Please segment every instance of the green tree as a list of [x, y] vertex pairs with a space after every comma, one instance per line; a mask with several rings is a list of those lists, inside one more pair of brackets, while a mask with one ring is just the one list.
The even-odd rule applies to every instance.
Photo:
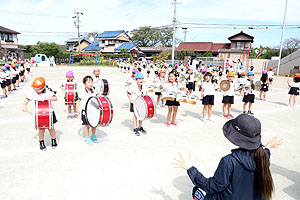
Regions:
[[175, 59], [178, 60], [183, 60], [185, 56], [192, 56], [190, 55], [194, 54], [194, 50], [188, 49], [184, 49], [181, 51], [176, 51], [175, 54]]

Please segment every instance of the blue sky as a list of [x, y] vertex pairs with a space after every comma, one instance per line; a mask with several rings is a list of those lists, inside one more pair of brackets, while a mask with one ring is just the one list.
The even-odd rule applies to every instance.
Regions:
[[[140, 0], [39, 0], [16, 0], [12, 1], [0, 0], [0, 25], [21, 32], [19, 39], [19, 44], [33, 44], [39, 41], [55, 42], [62, 45], [69, 38], [76, 35], [76, 30], [73, 26], [73, 12], [76, 7], [85, 14], [81, 18], [82, 24], [81, 31], [86, 32], [96, 31], [101, 32], [107, 30], [124, 30], [129, 31], [135, 28], [142, 26], [150, 25], [154, 27], [171, 24], [173, 13], [173, 8], [171, 4], [172, 0], [154, 0], [150, 1]], [[181, 4], [178, 5], [178, 11], [177, 20], [182, 23], [235, 24], [252, 24], [256, 25], [267, 24], [282, 24], [285, 2], [285, 0], [253, 0], [249, 1], [231, 0], [216, 0], [212, 1], [202, 0], [180, 0]], [[230, 29], [202, 28], [188, 28], [187, 41], [197, 41], [228, 42], [227, 38], [232, 35], [237, 33], [241, 30]], [[249, 30], [242, 30], [255, 37], [253, 46], [277, 46], [280, 42], [281, 30]], [[288, 25], [296, 25], [300, 26], [300, 0], [289, 0], [287, 20], [286, 21]], [[300, 38], [300, 29], [287, 29], [285, 33], [285, 38], [294, 37]], [[180, 27], [177, 31], [177, 36], [183, 40], [183, 31]], [[38, 32], [50, 32], [48, 33], [36, 33]]]

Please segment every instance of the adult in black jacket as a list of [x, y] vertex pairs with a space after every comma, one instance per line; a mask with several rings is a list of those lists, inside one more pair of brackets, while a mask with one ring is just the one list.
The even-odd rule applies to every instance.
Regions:
[[193, 190], [193, 199], [218, 200], [254, 200], [271, 199], [274, 186], [271, 174], [269, 168], [270, 148], [275, 148], [281, 145], [284, 141], [274, 138], [268, 142], [264, 149], [261, 143], [261, 125], [259, 120], [252, 116], [245, 114], [241, 114], [237, 118], [227, 121], [223, 128], [224, 136], [231, 142], [240, 148], [232, 150], [232, 153], [222, 158], [213, 177], [207, 178], [191, 164], [191, 154], [186, 160], [179, 152], [179, 158], [175, 158], [175, 165], [186, 170], [191, 180], [195, 186]]

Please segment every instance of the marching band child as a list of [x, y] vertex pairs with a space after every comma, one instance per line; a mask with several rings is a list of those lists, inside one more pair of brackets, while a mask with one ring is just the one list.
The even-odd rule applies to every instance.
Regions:
[[[56, 98], [55, 92], [51, 91], [51, 89], [47, 88], [45, 84], [45, 79], [42, 77], [39, 77], [35, 78], [31, 86], [33, 89], [26, 97], [23, 104], [23, 112], [29, 112], [27, 109], [27, 105], [31, 100], [40, 101], [49, 100], [53, 101], [57, 101], [57, 96]], [[44, 141], [44, 137], [45, 129], [39, 129], [39, 133], [38, 134], [40, 146], [40, 150], [47, 150]], [[53, 128], [49, 129], [48, 130], [51, 136], [51, 144], [52, 148], [56, 148], [57, 146], [56, 137], [56, 133], [53, 126]], [[53, 113], [53, 123], [54, 125], [57, 121], [56, 116], [54, 110]]]
[[255, 114], [251, 111], [252, 107], [253, 102], [254, 104], [255, 95], [254, 95], [252, 87], [253, 83], [254, 76], [254, 72], [250, 71], [247, 74], [248, 78], [246, 82], [244, 94], [245, 94], [242, 101], [244, 102], [243, 109], [243, 113], [245, 114], [247, 113], [246, 108], [247, 108], [247, 104], [249, 103], [249, 107], [248, 114], [254, 115], [252, 114]]
[[6, 84], [6, 73], [5, 75], [6, 67], [4, 66], [3, 65], [0, 69], [0, 84], [3, 92], [3, 96], [1, 96], [1, 98], [5, 98], [7, 97]]
[[137, 68], [133, 68], [132, 73], [132, 74], [125, 83], [128, 85], [133, 85], [131, 84], [135, 83], [135, 78], [134, 78], [136, 73], [138, 73], [139, 72]]
[[[209, 73], [206, 73], [204, 77], [204, 81], [202, 84], [202, 98], [203, 110], [202, 115], [203, 113], [203, 122], [207, 124], [207, 120], [213, 122], [212, 118], [211, 120], [212, 111], [212, 107], [214, 104], [215, 87], [215, 86], [212, 82], [212, 74], [208, 72]], [[208, 112], [208, 117], [206, 120], [206, 112]]]
[[[76, 102], [78, 98], [78, 96], [76, 92], [76, 96], [74, 104], [72, 105], [68, 105], [68, 114], [67, 119], [70, 119], [74, 117], [75, 118], [79, 117], [78, 116], [76, 108]], [[66, 78], [67, 80], [61, 84], [60, 88], [64, 91], [67, 89], [66, 86], [67, 83], [72, 83], [77, 84], [74, 81], [74, 73], [71, 71], [67, 71], [66, 76]], [[72, 106], [73, 106], [74, 115], [72, 117]]]
[[246, 85], [247, 79], [245, 76], [247, 75], [245, 74], [247, 73], [243, 72], [242, 71], [241, 76], [242, 77], [238, 78], [239, 87], [237, 88], [239, 88], [239, 92], [242, 97], [244, 94], [244, 86]]
[[294, 79], [292, 83], [291, 84], [289, 78], [288, 81], [288, 85], [290, 88], [288, 95], [289, 93], [290, 95], [289, 102], [288, 106], [290, 107], [294, 107], [296, 103], [296, 98], [299, 94], [300, 86], [300, 73], [297, 73], [294, 75]]
[[100, 69], [98, 67], [94, 67], [93, 70], [94, 78], [93, 79], [94, 87], [95, 85], [100, 78], [101, 81], [100, 73]]
[[274, 68], [270, 67], [268, 73], [267, 73], [269, 78], [269, 82], [272, 86], [273, 78], [274, 74], [272, 70]]
[[[166, 103], [166, 104], [168, 107], [167, 124], [167, 126], [170, 126], [172, 123], [172, 125], [177, 126], [176, 122], [176, 118], [178, 110], [178, 106], [180, 106], [180, 103], [174, 99], [174, 101], [167, 100]], [[178, 82], [174, 72], [170, 72], [168, 78], [169, 82], [165, 83], [163, 86], [164, 88], [170, 92], [177, 92], [180, 90], [185, 90], [185, 87], [184, 87]], [[170, 124], [171, 118], [172, 115], [172, 121]]]
[[[164, 84], [166, 80], [165, 79], [165, 71], [162, 69], [160, 69], [158, 75], [158, 77], [157, 75], [153, 82], [155, 85], [157, 87], [161, 89], [163, 88], [163, 84]], [[161, 97], [162, 93], [160, 92], [155, 92], [155, 95], [157, 95], [157, 105], [158, 109], [160, 107], [159, 102], [160, 104], [160, 98], [161, 100], [162, 106], [164, 105], [164, 101], [165, 100], [161, 99]]]
[[[235, 82], [233, 81], [234, 79], [234, 73], [232, 72], [230, 72], [227, 74], [227, 78], [230, 83], [230, 87], [229, 90], [224, 92], [223, 97], [222, 104], [223, 102], [223, 116], [226, 118], [231, 119], [229, 118], [234, 118], [231, 113], [231, 107], [233, 103], [234, 105], [234, 92], [238, 91], [237, 90]], [[226, 106], [228, 111], [226, 115]]]
[[8, 94], [12, 93], [11, 92], [11, 83], [12, 85], [11, 76], [10, 65], [6, 65], [7, 69], [5, 72], [6, 74], [6, 85], [8, 89]]
[[12, 82], [13, 88], [12, 90], [17, 90], [16, 87], [17, 78], [18, 72], [16, 68], [16, 66], [17, 65], [13, 64], [11, 66], [12, 70], [11, 68], [11, 76], [12, 80], [11, 78]]
[[20, 72], [19, 73], [21, 83], [23, 83], [25, 78], [25, 71], [24, 66], [24, 62], [22, 62], [19, 68]]
[[[266, 93], [268, 90], [269, 86], [269, 82], [268, 75], [266, 70], [263, 70], [262, 75], [260, 79], [261, 83], [260, 96], [260, 100], [262, 100], [266, 101]], [[264, 99], [262, 99], [262, 94], [263, 96]]]
[[195, 83], [193, 71], [192, 66], [189, 66], [188, 69], [188, 73], [186, 78], [187, 82], [186, 87], [188, 89], [188, 93], [191, 94], [194, 90], [195, 92]]
[[[144, 84], [144, 75], [140, 72], [139, 72], [135, 74], [135, 76], [136, 84], [133, 83], [128, 91], [127, 95], [130, 101], [130, 112], [134, 113], [133, 114], [133, 122], [134, 130], [133, 130], [136, 136], [140, 136], [140, 133], [146, 134], [147, 133], [145, 129], [142, 126], [142, 121], [138, 120], [134, 112], [134, 104], [137, 97], [145, 95], [147, 94], [147, 88]], [[136, 124], [139, 123], [138, 125]]]
[[[94, 143], [98, 143], [98, 140], [96, 136], [96, 127], [94, 128], [92, 128], [92, 136], [93, 137], [89, 138], [89, 133], [90, 125], [89, 125], [85, 115], [85, 107], [87, 102], [90, 97], [95, 96], [101, 96], [93, 87], [93, 78], [90, 76], [85, 76], [83, 79], [83, 83], [85, 87], [83, 91], [78, 92], [78, 99], [76, 103], [76, 109], [79, 116], [81, 115], [82, 125], [86, 126], [84, 128], [85, 142], [87, 145], [91, 145]], [[81, 110], [81, 114], [80, 112]]]

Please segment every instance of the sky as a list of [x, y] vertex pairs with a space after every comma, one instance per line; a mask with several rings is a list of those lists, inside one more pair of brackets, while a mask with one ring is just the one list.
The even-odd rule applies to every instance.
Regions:
[[[54, 42], [58, 44], [64, 44], [70, 37], [76, 37], [77, 30], [74, 26], [74, 9], [78, 8], [83, 14], [80, 18], [81, 24], [80, 31], [85, 32], [100, 32], [112, 30], [122, 30], [129, 31], [142, 26], [148, 26], [157, 27], [172, 24], [173, 14], [173, 9], [172, 0], [65, 0], [16, 0], [12, 1], [0, 0], [0, 25], [13, 30], [20, 32], [19, 39], [19, 44], [25, 45], [34, 44], [38, 41], [47, 42]], [[182, 27], [188, 27], [186, 38], [186, 42], [220, 42], [224, 43], [229, 42], [227, 38], [241, 31], [232, 27], [222, 28], [225, 24], [254, 25], [282, 25], [285, 5], [285, 0], [208, 0], [178, 0], [177, 11], [177, 19], [178, 23], [221, 24], [217, 26], [205, 25], [197, 28], [193, 25], [181, 25], [177, 28], [176, 35], [179, 39], [183, 40], [184, 36]], [[280, 45], [281, 33], [281, 29], [271, 29], [267, 30], [255, 29], [245, 29], [244, 32], [253, 36], [254, 40], [253, 46], [257, 47], [261, 45], [265, 46], [274, 47]], [[286, 24], [300, 26], [300, 0], [288, 0]], [[300, 29], [286, 29], [284, 38], [289, 38], [293, 37], [300, 38]]]

